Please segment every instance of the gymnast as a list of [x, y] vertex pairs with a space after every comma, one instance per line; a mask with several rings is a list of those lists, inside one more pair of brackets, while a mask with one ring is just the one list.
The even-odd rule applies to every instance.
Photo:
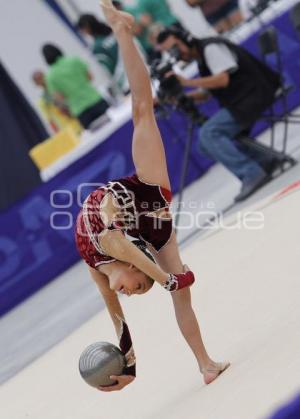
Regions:
[[136, 372], [135, 367], [136, 360], [128, 327], [118, 297], [118, 293], [129, 296], [149, 292], [155, 281], [171, 293], [178, 325], [184, 337], [194, 354], [206, 384], [211, 383], [228, 367], [229, 363], [217, 363], [211, 360], [204, 346], [196, 317], [192, 307], [190, 287], [194, 281], [194, 275], [181, 261], [175, 234], [172, 225], [172, 217], [169, 210], [172, 196], [164, 148], [153, 110], [153, 101], [150, 80], [146, 67], [133, 41], [132, 29], [135, 19], [129, 14], [117, 10], [110, 0], [102, 0], [101, 5], [107, 22], [113, 30], [121, 51], [130, 85], [132, 97], [132, 111], [134, 127], [132, 143], [132, 154], [136, 172], [133, 176], [111, 181], [93, 192], [87, 197], [78, 216], [76, 226], [76, 244], [81, 256], [89, 266], [89, 270], [103, 297], [117, 333], [121, 349], [125, 356], [127, 364], [121, 376], [112, 377], [118, 384], [98, 389], [107, 392], [121, 390], [135, 379]]

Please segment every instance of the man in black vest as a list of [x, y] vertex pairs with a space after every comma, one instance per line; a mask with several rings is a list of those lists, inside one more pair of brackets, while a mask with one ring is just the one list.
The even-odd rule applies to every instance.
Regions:
[[161, 50], [166, 51], [175, 46], [180, 50], [180, 59], [187, 62], [197, 61], [201, 77], [189, 80], [177, 75], [178, 80], [185, 87], [196, 88], [188, 94], [200, 102], [208, 98], [208, 93], [217, 99], [220, 105], [220, 110], [201, 127], [201, 136], [199, 144], [199, 151], [222, 164], [242, 181], [241, 193], [234, 199], [241, 202], [265, 183], [277, 162], [273, 159], [260, 152], [251, 150], [239, 144], [233, 140], [241, 133], [250, 129], [263, 112], [274, 102], [276, 92], [280, 85], [280, 76], [241, 47], [219, 37], [200, 39], [193, 38], [191, 34], [170, 27], [162, 31], [159, 35], [157, 41]]

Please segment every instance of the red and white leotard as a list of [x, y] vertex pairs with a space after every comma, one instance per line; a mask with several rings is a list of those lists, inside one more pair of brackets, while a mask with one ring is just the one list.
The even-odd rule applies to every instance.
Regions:
[[[157, 252], [169, 241], [172, 231], [172, 222], [171, 218], [154, 217], [152, 213], [164, 209], [168, 212], [172, 197], [171, 191], [157, 185], [149, 184], [142, 182], [136, 175], [112, 181], [106, 185], [97, 189], [87, 197], [79, 214], [77, 219], [75, 237], [78, 250], [81, 256], [90, 267], [95, 268], [102, 264], [114, 262], [116, 260], [105, 254], [99, 243], [99, 235], [105, 230], [120, 230], [135, 238], [138, 238], [152, 245]], [[101, 203], [107, 193], [111, 193], [116, 200], [121, 209], [122, 217], [122, 222], [113, 223], [109, 226], [105, 225], [101, 217], [100, 211]]]

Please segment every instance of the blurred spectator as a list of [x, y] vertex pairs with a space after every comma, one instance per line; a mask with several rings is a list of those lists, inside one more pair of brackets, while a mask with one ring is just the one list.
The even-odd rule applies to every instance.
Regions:
[[217, 31], [217, 32], [222, 33], [230, 30], [238, 24], [243, 20], [242, 16], [238, 7], [238, 0], [186, 0], [187, 4], [192, 7], [199, 7], [202, 11], [207, 20]]
[[[111, 87], [114, 91], [115, 85], [123, 94], [127, 94], [129, 90], [129, 85], [122, 58], [119, 52], [119, 47], [110, 27], [97, 19], [94, 15], [88, 14], [84, 14], [80, 16], [77, 26], [78, 28], [85, 38], [88, 37], [92, 38], [93, 45], [92, 47], [92, 51], [99, 63], [106, 68], [112, 78], [113, 85]], [[141, 49], [139, 44], [138, 47]]]
[[[153, 25], [152, 23], [148, 30], [148, 38], [149, 42], [153, 48], [157, 49], [157, 38], [159, 34], [165, 27], [160, 23], [154, 23]], [[158, 58], [161, 57], [161, 54], [160, 54]]]
[[66, 104], [62, 102], [56, 102], [53, 98], [49, 93], [46, 85], [45, 76], [43, 72], [38, 70], [33, 73], [32, 78], [35, 85], [42, 89], [42, 93], [39, 102], [39, 107], [44, 117], [54, 132], [56, 133], [67, 126], [72, 126], [76, 132], [80, 132], [81, 127], [78, 120], [72, 117], [68, 108]]
[[156, 54], [151, 43], [149, 31], [150, 27], [154, 24], [160, 24], [166, 27], [171, 26], [176, 26], [182, 28], [182, 25], [173, 13], [166, 0], [136, 0], [133, 6], [126, 6], [119, 2], [114, 2], [114, 4], [120, 7], [134, 16], [136, 20], [135, 29], [135, 34], [141, 43], [148, 56], [150, 62], [154, 58], [156, 58]]
[[108, 105], [106, 101], [102, 99], [100, 94], [93, 86], [91, 82], [92, 78], [91, 74], [86, 63], [76, 57], [68, 57], [64, 56], [61, 50], [52, 44], [47, 44], [42, 47], [42, 52], [45, 59], [50, 68], [46, 76], [46, 81], [47, 89], [56, 102], [62, 101], [66, 103], [72, 116], [78, 118], [82, 126], [86, 129], [97, 119], [107, 111]]
[[256, 14], [252, 12], [255, 10], [256, 10], [257, 5], [260, 3], [260, 0], [239, 0], [239, 7], [242, 15], [245, 20], [248, 20]]
[[93, 44], [92, 51], [95, 55], [99, 63], [104, 66], [109, 72], [113, 76], [115, 72], [118, 62], [119, 56], [118, 50], [118, 46], [114, 36], [113, 36], [111, 28], [104, 23], [99, 21], [94, 15], [88, 14], [84, 14], [80, 16], [77, 26], [83, 36], [92, 38]]

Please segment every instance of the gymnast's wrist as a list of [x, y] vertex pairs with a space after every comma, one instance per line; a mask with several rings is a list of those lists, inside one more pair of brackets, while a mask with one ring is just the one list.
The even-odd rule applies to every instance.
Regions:
[[126, 362], [126, 366], [125, 366], [123, 371], [124, 375], [130, 375], [136, 377], [136, 358], [132, 347], [131, 349], [125, 356]]

